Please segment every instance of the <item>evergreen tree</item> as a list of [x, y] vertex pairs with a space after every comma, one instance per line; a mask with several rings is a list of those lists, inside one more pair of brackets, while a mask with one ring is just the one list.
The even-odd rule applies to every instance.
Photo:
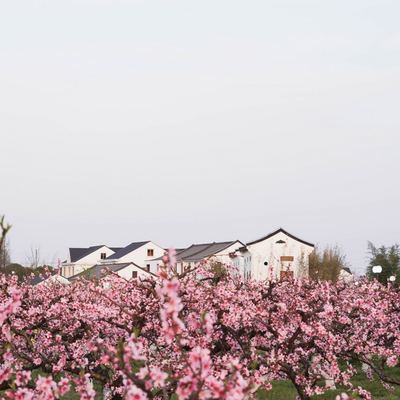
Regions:
[[[400, 274], [400, 247], [397, 243], [393, 245], [388, 247], [382, 246], [378, 248], [374, 246], [371, 242], [368, 242], [368, 252], [370, 256], [369, 264], [367, 268], [367, 273], [368, 277], [372, 279], [376, 278], [379, 282], [383, 283], [387, 283], [389, 278], [392, 276], [396, 276], [396, 282], [400, 282], [399, 276]], [[373, 273], [372, 268], [375, 266], [382, 266], [382, 273]]]

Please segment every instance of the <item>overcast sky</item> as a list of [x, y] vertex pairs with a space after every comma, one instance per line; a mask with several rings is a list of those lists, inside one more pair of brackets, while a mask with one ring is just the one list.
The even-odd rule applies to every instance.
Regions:
[[161, 246], [185, 247], [193, 243], [233, 240], [252, 241], [282, 227], [294, 235], [321, 246], [340, 244], [352, 268], [361, 275], [367, 263], [367, 241], [388, 246], [400, 241], [400, 23], [400, 4], [399, 0], [271, 1], [265, 0], [77, 1], [0, 1], [0, 212], [12, 226], [9, 237], [13, 262], [24, 263], [30, 249], [39, 247], [45, 262], [66, 258], [68, 248], [96, 245], [125, 246], [134, 241], [152, 240]]

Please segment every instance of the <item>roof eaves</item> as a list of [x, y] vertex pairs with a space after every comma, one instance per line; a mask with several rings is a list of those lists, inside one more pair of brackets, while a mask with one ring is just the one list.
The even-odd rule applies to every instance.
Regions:
[[296, 237], [283, 229], [284, 228], [279, 228], [279, 229], [261, 238], [251, 242], [248, 242], [247, 245], [250, 245], [255, 244], [270, 238], [280, 232], [284, 233], [287, 236], [297, 241], [309, 246], [314, 247], [315, 247], [315, 245], [309, 242], [307, 242], [297, 237]]

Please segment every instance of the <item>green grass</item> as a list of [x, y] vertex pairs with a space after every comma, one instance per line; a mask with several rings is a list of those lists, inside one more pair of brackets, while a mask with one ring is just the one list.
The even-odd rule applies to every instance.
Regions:
[[[351, 380], [355, 388], [359, 386], [371, 392], [372, 396], [372, 399], [385, 400], [396, 400], [400, 399], [400, 386], [395, 386], [394, 391], [390, 391], [383, 387], [380, 381], [375, 375], [375, 381], [370, 381], [362, 370], [360, 369], [358, 375]], [[289, 380], [277, 380], [272, 382], [272, 390], [268, 391], [263, 389], [259, 389], [256, 394], [258, 400], [294, 400], [297, 395], [295, 388]], [[349, 392], [347, 392], [345, 387], [339, 387], [335, 390], [326, 391], [323, 395], [313, 396], [313, 400], [334, 400], [336, 395], [345, 392], [349, 395], [357, 399], [359, 397]], [[80, 396], [75, 390], [73, 383], [71, 389], [67, 394], [62, 397], [63, 400], [80, 400]], [[386, 372], [387, 374], [396, 378], [400, 378], [400, 367], [388, 368]], [[94, 381], [94, 389], [97, 391], [96, 400], [102, 399], [102, 388], [100, 384]], [[0, 395], [4, 395], [4, 392], [0, 392]]]
[[[370, 381], [367, 377], [364, 372], [360, 370], [358, 375], [351, 380], [355, 388], [359, 386], [366, 390], [370, 391], [372, 395], [372, 399], [387, 400], [400, 400], [400, 386], [394, 386], [394, 391], [387, 390], [376, 376], [374, 381]], [[272, 391], [267, 391], [263, 389], [259, 389], [257, 392], [257, 399], [262, 400], [294, 400], [298, 394], [291, 382], [287, 380], [283, 381], [272, 381]], [[345, 392], [349, 395], [357, 399], [358, 396], [346, 391], [346, 387], [337, 386], [337, 390], [326, 391], [323, 395], [313, 396], [312, 400], [334, 400], [336, 395]], [[389, 375], [400, 379], [400, 367], [387, 369], [388, 376]]]

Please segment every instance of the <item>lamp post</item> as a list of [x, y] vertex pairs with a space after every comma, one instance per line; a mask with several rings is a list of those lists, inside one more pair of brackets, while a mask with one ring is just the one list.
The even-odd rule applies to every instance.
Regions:
[[377, 279], [379, 282], [379, 273], [383, 272], [382, 271], [382, 266], [378, 265], [377, 266], [373, 266], [372, 268], [372, 272], [376, 274], [377, 274]]

